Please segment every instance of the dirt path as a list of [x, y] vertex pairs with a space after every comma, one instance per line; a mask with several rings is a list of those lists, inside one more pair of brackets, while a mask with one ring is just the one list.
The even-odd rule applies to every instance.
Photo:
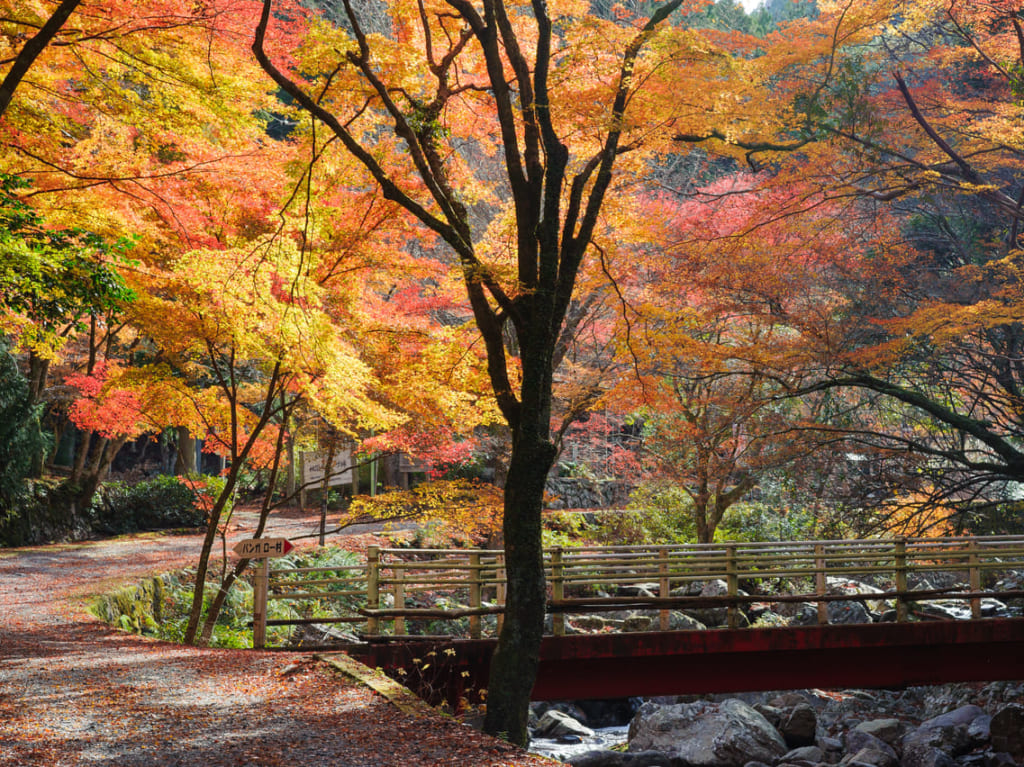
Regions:
[[[149, 534], [96, 542], [0, 550], [0, 765], [6, 767], [91, 765], [117, 767], [237, 767], [243, 765], [322, 767], [375, 767], [381, 765], [511, 765], [537, 767], [553, 763], [522, 752], [441, 715], [404, 714], [373, 690], [302, 654], [189, 648], [127, 634], [100, 623], [84, 609], [90, 596], [147, 576], [194, 564], [201, 538], [194, 534]], [[294, 515], [276, 519], [265, 535], [295, 537], [317, 531], [317, 518]], [[229, 542], [247, 537], [243, 523]]]

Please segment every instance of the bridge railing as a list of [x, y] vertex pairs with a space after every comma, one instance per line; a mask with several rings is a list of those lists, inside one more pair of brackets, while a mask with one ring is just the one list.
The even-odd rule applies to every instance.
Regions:
[[[736, 542], [655, 546], [561, 547], [544, 550], [552, 633], [565, 634], [567, 614], [643, 609], [657, 611], [657, 628], [668, 629], [672, 610], [692, 608], [725, 608], [728, 627], [739, 627], [741, 607], [756, 602], [815, 604], [819, 623], [829, 622], [828, 603], [855, 600], [891, 604], [897, 621], [910, 620], [912, 605], [935, 600], [960, 600], [973, 618], [981, 618], [983, 598], [1024, 597], [1024, 591], [994, 591], [992, 586], [1005, 573], [1024, 570], [1024, 537], [917, 538], [752, 543]], [[308, 582], [297, 581], [291, 574], [287, 591], [270, 588], [271, 600], [342, 594], [358, 614], [340, 618], [274, 621], [270, 623], [364, 623], [367, 637], [408, 635], [411, 621], [418, 623], [416, 636], [452, 633], [438, 628], [446, 622], [461, 621], [463, 631], [475, 639], [499, 631], [504, 610], [506, 581], [502, 551], [473, 549], [398, 549], [370, 547], [365, 570], [341, 579], [333, 566], [330, 578], [319, 578], [316, 569], [307, 568]], [[836, 593], [832, 579], [862, 580], [881, 584], [879, 591], [867, 594]], [[701, 595], [699, 586], [712, 580], [724, 583], [717, 593]], [[760, 582], [759, 594], [747, 595], [743, 587]]]

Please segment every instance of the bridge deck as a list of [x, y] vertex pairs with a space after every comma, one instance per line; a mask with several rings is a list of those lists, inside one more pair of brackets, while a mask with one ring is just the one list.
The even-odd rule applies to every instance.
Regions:
[[[1024, 679], [1024, 618], [823, 626], [758, 629], [553, 636], [544, 638], [534, 700], [547, 700], [809, 688], [876, 688], [952, 682]], [[373, 667], [406, 669], [405, 683], [435, 703], [446, 700], [455, 707], [459, 700], [486, 686], [487, 671], [496, 640], [461, 640], [440, 642], [385, 643], [350, 649], [351, 654]], [[428, 666], [427, 672], [417, 673], [420, 666]]]

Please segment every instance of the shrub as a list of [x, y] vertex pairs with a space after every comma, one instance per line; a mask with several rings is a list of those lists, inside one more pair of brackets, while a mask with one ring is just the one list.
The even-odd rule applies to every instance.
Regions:
[[[195, 571], [190, 569], [173, 575], [165, 574], [99, 597], [92, 604], [91, 611], [107, 623], [135, 633], [151, 633], [166, 641], [183, 642], [195, 588]], [[253, 575], [251, 569], [235, 582], [218, 617], [211, 640], [211, 647], [248, 648], [252, 646], [253, 589], [251, 582]], [[290, 601], [272, 600], [268, 606], [268, 619], [289, 619], [352, 614], [365, 601], [355, 597], [317, 598]], [[314, 574], [316, 579], [346, 578], [351, 576], [350, 567], [364, 568], [360, 555], [337, 548], [328, 548], [310, 552], [302, 551], [274, 561], [276, 567], [337, 567], [338, 570]], [[291, 626], [269, 627], [267, 631], [268, 646], [279, 646], [289, 642], [293, 630]], [[217, 588], [216, 578], [211, 575], [204, 596], [203, 615], [207, 612]], [[348, 586], [341, 584], [323, 584], [317, 587], [320, 592], [341, 591], [352, 588], [365, 590], [365, 582]], [[306, 580], [310, 574], [298, 574], [293, 579]]]
[[200, 527], [205, 523], [206, 513], [223, 487], [223, 478], [207, 476], [185, 478], [162, 475], [133, 485], [122, 482], [107, 483], [102, 486], [92, 507], [92, 523], [97, 532], [108, 534], [119, 534], [138, 530]]
[[718, 538], [726, 540], [753, 541], [762, 541], [811, 540], [818, 537], [818, 520], [812, 510], [805, 508], [776, 508], [767, 504], [755, 502], [739, 503], [731, 508], [720, 526]]
[[604, 545], [626, 544], [631, 545], [664, 544], [684, 543], [695, 539], [696, 530], [689, 498], [681, 488], [655, 483], [644, 483], [631, 493], [628, 511], [595, 513], [598, 528], [593, 535], [595, 542]]

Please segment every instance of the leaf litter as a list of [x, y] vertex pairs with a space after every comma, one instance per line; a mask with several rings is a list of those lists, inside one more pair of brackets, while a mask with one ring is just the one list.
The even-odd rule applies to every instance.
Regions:
[[[117, 584], [193, 565], [200, 542], [198, 534], [138, 535], [85, 543], [0, 550], [0, 766], [5, 767], [244, 767], [367, 767], [453, 765], [479, 767], [550, 767], [555, 763], [488, 736], [442, 713], [404, 714], [379, 693], [305, 654], [186, 647], [123, 632], [104, 624], [86, 611], [87, 599]], [[312, 517], [288, 520], [297, 530], [316, 522]]]

